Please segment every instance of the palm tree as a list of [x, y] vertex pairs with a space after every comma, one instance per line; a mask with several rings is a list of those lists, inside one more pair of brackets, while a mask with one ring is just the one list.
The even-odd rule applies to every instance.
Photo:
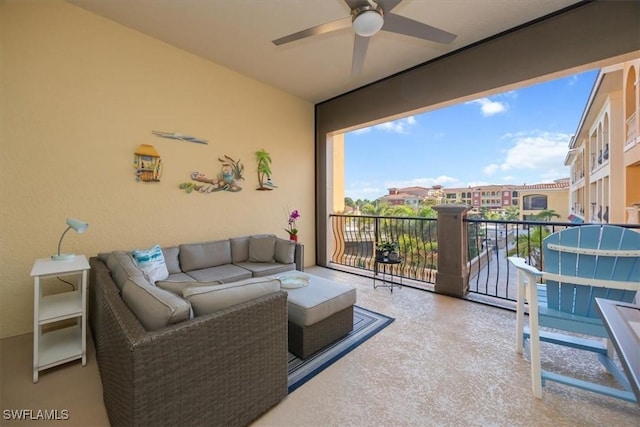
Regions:
[[552, 218], [560, 218], [561, 216], [555, 210], [545, 209], [535, 215], [535, 219], [542, 221], [546, 221], [548, 222], [552, 220]]
[[519, 219], [519, 210], [517, 206], [510, 206], [506, 208], [505, 209], [504, 219], [514, 221]]
[[256, 159], [258, 163], [258, 175], [259, 185], [258, 190], [272, 190], [273, 186], [269, 186], [265, 185], [265, 176], [267, 181], [270, 179], [272, 172], [270, 168], [271, 160], [270, 154], [263, 149], [261, 149], [255, 153]]
[[519, 256], [525, 258], [532, 265], [542, 271], [543, 267], [543, 263], [542, 242], [551, 232], [539, 224], [538, 226], [530, 226], [528, 234], [522, 234], [516, 239], [514, 248], [508, 249], [507, 256]]

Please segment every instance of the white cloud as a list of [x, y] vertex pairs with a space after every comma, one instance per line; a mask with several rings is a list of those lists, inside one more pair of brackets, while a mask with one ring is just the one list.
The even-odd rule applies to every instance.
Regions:
[[578, 75], [573, 75], [569, 80], [568, 84], [571, 86], [575, 85], [578, 81]]
[[481, 111], [484, 117], [488, 117], [497, 114], [501, 113], [506, 112], [509, 104], [497, 101], [493, 101], [488, 98], [480, 98], [480, 99], [469, 101], [465, 104], [479, 104], [481, 107]]
[[383, 123], [369, 127], [356, 130], [351, 132], [353, 134], [362, 134], [370, 132], [373, 129], [379, 130], [392, 133], [396, 133], [405, 134], [409, 132], [409, 128], [416, 125], [417, 121], [413, 115], [409, 117], [400, 119]]
[[357, 135], [367, 133], [371, 131], [373, 129], [370, 127], [366, 127], [368, 128], [364, 128], [356, 130], [351, 132], [352, 134], [356, 134]]
[[363, 199], [374, 200], [378, 198], [387, 193], [387, 189], [378, 187], [373, 184], [369, 182], [358, 182], [350, 185], [350, 189], [345, 189], [345, 197], [349, 197], [355, 201], [359, 199]]
[[[564, 177], [568, 174], [567, 168], [562, 166], [567, 152], [570, 138], [569, 134], [536, 131], [528, 134], [522, 132], [504, 135], [503, 138], [512, 141], [512, 147], [506, 150], [505, 158], [502, 162], [490, 164], [484, 168], [485, 173], [492, 174], [499, 170], [504, 172], [508, 171], [517, 176], [520, 171], [526, 171], [530, 177], [530, 172], [539, 172], [540, 182], [549, 182]], [[510, 178], [517, 179], [512, 176]], [[527, 184], [535, 184], [531, 182]]]
[[398, 133], [407, 133], [409, 127], [414, 126], [417, 122], [414, 116], [411, 116], [406, 118], [396, 120], [380, 124], [373, 126], [377, 129], [382, 130], [387, 132]]
[[487, 166], [483, 169], [483, 172], [487, 175], [492, 175], [496, 173], [500, 168], [500, 165], [494, 163]]

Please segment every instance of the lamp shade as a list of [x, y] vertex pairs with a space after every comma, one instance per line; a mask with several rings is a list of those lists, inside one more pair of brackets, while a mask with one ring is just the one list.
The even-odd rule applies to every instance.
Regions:
[[66, 221], [67, 227], [62, 234], [59, 241], [57, 254], [52, 256], [52, 259], [58, 261], [67, 260], [72, 260], [76, 254], [72, 253], [60, 254], [61, 244], [63, 239], [66, 233], [71, 229], [79, 233], [83, 233], [88, 227], [88, 223], [77, 219], [72, 218], [68, 218]]
[[83, 233], [88, 227], [88, 223], [82, 221], [77, 219], [72, 218], [68, 218], [66, 221], [67, 225], [79, 233]]
[[377, 9], [371, 9], [369, 10], [365, 10], [356, 15], [353, 19], [353, 27], [356, 34], [365, 37], [369, 37], [377, 33], [382, 28], [384, 21], [382, 14]]

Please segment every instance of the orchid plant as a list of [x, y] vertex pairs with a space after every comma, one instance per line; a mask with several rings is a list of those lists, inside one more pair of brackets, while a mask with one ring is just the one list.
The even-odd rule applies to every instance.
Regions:
[[291, 212], [288, 217], [288, 228], [285, 228], [285, 229], [291, 238], [291, 236], [296, 236], [298, 232], [298, 230], [296, 227], [296, 221], [300, 216], [300, 212], [296, 209], [292, 211]]

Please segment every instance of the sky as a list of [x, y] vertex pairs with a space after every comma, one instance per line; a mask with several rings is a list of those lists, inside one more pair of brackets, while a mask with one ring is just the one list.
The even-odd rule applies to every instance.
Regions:
[[374, 200], [388, 193], [387, 188], [417, 186], [428, 187], [439, 185], [448, 188], [496, 184], [515, 185], [546, 183], [569, 176], [569, 170], [564, 164], [571, 136], [576, 131], [597, 75], [598, 69], [578, 74], [433, 111], [358, 130], [345, 134], [345, 198]]

